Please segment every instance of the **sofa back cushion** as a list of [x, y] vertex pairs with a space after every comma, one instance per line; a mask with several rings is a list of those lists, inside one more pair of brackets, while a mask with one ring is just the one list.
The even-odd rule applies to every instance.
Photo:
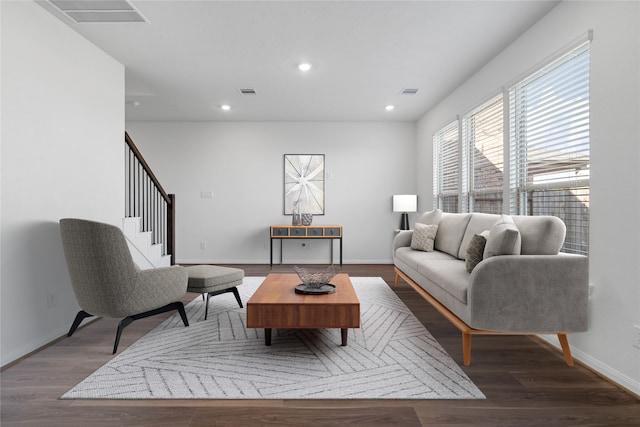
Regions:
[[566, 227], [563, 221], [557, 217], [553, 216], [517, 216], [515, 214], [512, 218], [518, 229], [521, 235], [521, 255], [557, 255], [563, 245], [566, 233]]
[[503, 255], [521, 255], [521, 235], [511, 216], [507, 215], [501, 215], [499, 220], [490, 231], [487, 240], [483, 256], [484, 259], [494, 256]]
[[[474, 235], [493, 228], [501, 218], [501, 215], [479, 213], [467, 214], [445, 213], [438, 209], [424, 213], [417, 222], [425, 224], [435, 224], [439, 226], [434, 244], [435, 249], [449, 254], [460, 259], [465, 259], [468, 246]], [[560, 251], [566, 235], [566, 227], [562, 220], [554, 216], [525, 216], [511, 215], [513, 220], [520, 234], [521, 243], [520, 254], [525, 255], [556, 255]]]
[[434, 209], [434, 210], [426, 212], [419, 218], [417, 222], [420, 223], [428, 225], [435, 224], [433, 225], [438, 225], [443, 214], [442, 210], [438, 209]]
[[443, 212], [438, 225], [438, 229], [435, 241], [435, 249], [439, 251], [444, 252], [461, 259], [464, 259], [464, 255], [460, 258], [459, 253], [461, 244], [470, 219], [472, 215], [468, 213], [464, 214], [458, 213], [446, 213]]
[[466, 254], [470, 243], [474, 236], [483, 232], [491, 230], [501, 217], [500, 215], [481, 213], [473, 213], [470, 219], [462, 240], [457, 257], [460, 259], [466, 259]]

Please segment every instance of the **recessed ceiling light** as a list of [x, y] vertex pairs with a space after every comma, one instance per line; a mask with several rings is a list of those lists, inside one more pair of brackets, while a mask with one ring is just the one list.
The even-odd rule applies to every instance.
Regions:
[[298, 67], [300, 71], [309, 71], [312, 67], [313, 66], [309, 63], [300, 63]]
[[226, 104], [225, 105], [221, 105], [221, 107], [220, 108], [225, 111], [229, 111], [231, 108], [231, 106]]
[[392, 105], [387, 105], [385, 108], [385, 110], [390, 111], [392, 111], [395, 107]]

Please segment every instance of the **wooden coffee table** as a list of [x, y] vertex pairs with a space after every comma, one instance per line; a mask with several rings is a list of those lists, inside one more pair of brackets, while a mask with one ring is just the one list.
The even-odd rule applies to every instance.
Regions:
[[295, 293], [294, 287], [302, 282], [296, 274], [269, 274], [261, 285], [246, 304], [246, 316], [247, 328], [265, 328], [265, 345], [271, 345], [271, 332], [274, 327], [283, 329], [296, 328], [314, 329], [319, 328], [341, 328], [342, 346], [347, 346], [348, 328], [360, 328], [360, 306], [359, 301], [350, 281], [348, 274], [338, 274], [329, 282], [336, 286], [336, 293], [324, 295], [307, 295]]

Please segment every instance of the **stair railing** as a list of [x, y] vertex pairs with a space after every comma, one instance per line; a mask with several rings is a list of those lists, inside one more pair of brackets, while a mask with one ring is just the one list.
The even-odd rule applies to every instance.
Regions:
[[125, 217], [141, 217], [141, 231], [150, 231], [152, 235], [152, 243], [163, 245], [162, 254], [171, 256], [171, 265], [175, 265], [175, 194], [167, 194], [126, 131], [125, 134], [125, 156], [126, 194]]

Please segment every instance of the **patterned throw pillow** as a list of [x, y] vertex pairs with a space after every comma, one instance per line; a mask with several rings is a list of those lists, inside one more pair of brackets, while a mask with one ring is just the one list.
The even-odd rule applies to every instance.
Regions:
[[411, 243], [411, 249], [428, 252], [433, 251], [435, 238], [437, 233], [438, 225], [432, 224], [428, 225], [420, 223], [415, 223]]
[[475, 234], [469, 244], [466, 255], [465, 262], [466, 269], [470, 274], [475, 267], [475, 266], [483, 260], [483, 256], [485, 247], [489, 233], [490, 231], [486, 230], [479, 234]]

